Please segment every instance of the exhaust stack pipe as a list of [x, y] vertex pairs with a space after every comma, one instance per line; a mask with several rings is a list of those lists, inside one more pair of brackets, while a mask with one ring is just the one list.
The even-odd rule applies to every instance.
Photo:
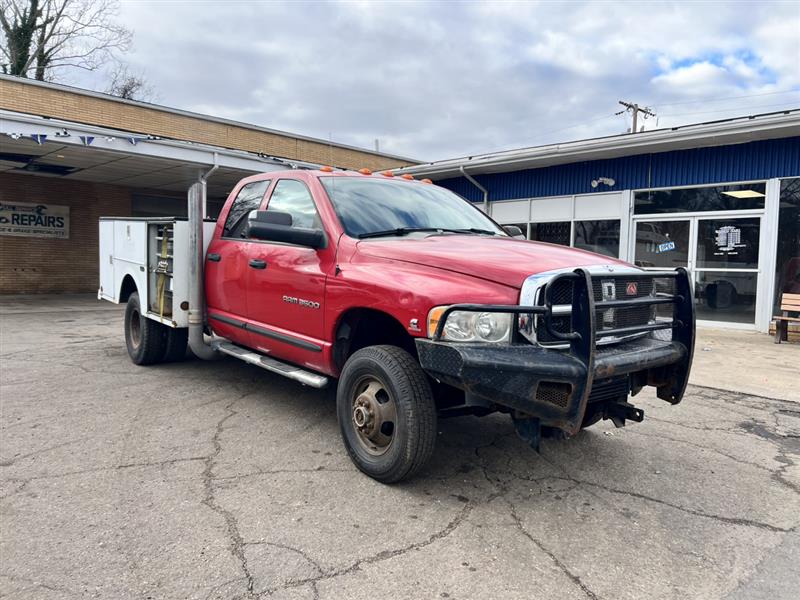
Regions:
[[204, 292], [204, 240], [203, 225], [206, 209], [206, 179], [217, 167], [216, 163], [199, 181], [190, 187], [188, 194], [189, 250], [190, 257], [189, 274], [189, 309], [188, 313], [189, 347], [196, 356], [204, 360], [211, 360], [219, 357], [219, 353], [205, 342], [204, 334], [205, 316], [206, 310]]

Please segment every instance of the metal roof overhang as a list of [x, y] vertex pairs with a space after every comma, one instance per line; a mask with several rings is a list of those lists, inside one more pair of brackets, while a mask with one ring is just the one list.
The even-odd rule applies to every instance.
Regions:
[[470, 174], [497, 173], [545, 167], [555, 165], [693, 148], [737, 144], [760, 140], [800, 136], [800, 108], [795, 110], [745, 117], [716, 122], [692, 125], [557, 144], [438, 161], [395, 170], [396, 173], [405, 173], [437, 179], [460, 177], [462, 166]]
[[215, 164], [218, 168], [208, 180], [208, 196], [220, 198], [226, 196], [239, 180], [255, 173], [296, 168], [316, 168], [314, 164], [182, 141], [157, 138], [150, 136], [0, 110], [0, 172], [45, 176], [61, 179], [85, 181], [167, 192], [184, 192]]

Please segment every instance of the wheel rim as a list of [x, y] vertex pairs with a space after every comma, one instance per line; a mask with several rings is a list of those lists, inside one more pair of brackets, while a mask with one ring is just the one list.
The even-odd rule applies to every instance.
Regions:
[[130, 334], [132, 343], [134, 347], [138, 347], [140, 343], [141, 337], [141, 324], [140, 315], [138, 311], [135, 310], [131, 312], [130, 323]]
[[384, 384], [378, 378], [371, 376], [361, 377], [355, 386], [351, 404], [351, 422], [360, 445], [369, 453], [376, 456], [386, 453], [392, 445], [396, 432], [397, 412], [395, 400]]

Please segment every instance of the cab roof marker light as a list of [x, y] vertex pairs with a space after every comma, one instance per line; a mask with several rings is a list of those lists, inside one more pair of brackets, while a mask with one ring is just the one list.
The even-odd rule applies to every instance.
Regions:
[[408, 180], [412, 180], [414, 179], [413, 175], [407, 173], [400, 176], [404, 179]]
[[320, 171], [328, 173], [333, 171], [334, 170], [333, 167], [327, 165], [325, 166], [320, 167]]
[[383, 171], [381, 174], [386, 177], [393, 177], [394, 175], [394, 173], [392, 171], [388, 170], [387, 171]]
[[433, 182], [431, 179], [425, 178], [426, 179], [422, 179], [421, 182], [427, 184], [433, 184]]
[[358, 172], [364, 175], [372, 175], [372, 171], [370, 169], [366, 168], [363, 168], [358, 170]]

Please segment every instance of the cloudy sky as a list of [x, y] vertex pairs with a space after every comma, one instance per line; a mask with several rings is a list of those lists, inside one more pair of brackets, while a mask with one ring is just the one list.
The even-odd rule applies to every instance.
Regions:
[[[119, 19], [135, 32], [134, 48], [123, 58], [150, 80], [162, 104], [365, 147], [373, 147], [377, 137], [382, 151], [429, 160], [619, 133], [631, 125], [627, 115], [614, 116], [620, 99], [651, 106], [659, 116], [644, 123], [650, 128], [800, 107], [800, 2], [514, 2], [361, 2], [335, 3], [133, 0], [121, 3]], [[100, 74], [72, 78], [72, 83], [103, 89]]]

